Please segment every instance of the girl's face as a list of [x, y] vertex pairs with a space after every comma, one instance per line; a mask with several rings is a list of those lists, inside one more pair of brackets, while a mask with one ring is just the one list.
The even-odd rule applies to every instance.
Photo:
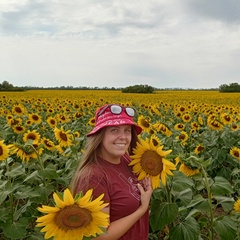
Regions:
[[128, 150], [131, 140], [132, 136], [131, 129], [131, 125], [120, 125], [122, 126], [118, 126], [106, 127], [106, 128], [101, 146], [100, 154], [100, 158], [101, 157], [106, 160], [113, 163], [120, 163], [120, 157], [124, 155]]

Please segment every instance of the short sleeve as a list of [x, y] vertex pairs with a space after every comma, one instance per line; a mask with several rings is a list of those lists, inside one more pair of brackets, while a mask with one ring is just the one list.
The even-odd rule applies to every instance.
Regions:
[[109, 186], [106, 175], [102, 172], [97, 172], [93, 170], [90, 174], [81, 178], [77, 186], [76, 192], [81, 192], [81, 191], [85, 193], [86, 192], [90, 189], [93, 189], [93, 199], [97, 198], [98, 197], [102, 194], [104, 194], [104, 195], [103, 199], [105, 203], [109, 203], [110, 201], [109, 191], [111, 186]]

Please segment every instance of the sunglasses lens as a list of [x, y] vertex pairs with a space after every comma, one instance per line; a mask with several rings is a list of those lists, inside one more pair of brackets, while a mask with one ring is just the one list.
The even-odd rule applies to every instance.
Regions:
[[135, 115], [135, 110], [133, 108], [127, 107], [125, 109], [127, 114], [132, 117], [136, 116]]
[[110, 109], [113, 114], [120, 114], [122, 111], [122, 107], [118, 105], [112, 105], [111, 104]]

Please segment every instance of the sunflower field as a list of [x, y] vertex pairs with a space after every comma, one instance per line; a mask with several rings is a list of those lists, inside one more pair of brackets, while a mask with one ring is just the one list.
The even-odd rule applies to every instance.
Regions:
[[[17, 239], [27, 239], [31, 240], [48, 239], [58, 236], [54, 239], [70, 239], [72, 230], [77, 229], [76, 235], [81, 232], [79, 239], [91, 239], [91, 229], [97, 234], [105, 231], [101, 227], [106, 226], [106, 216], [102, 215], [102, 226], [97, 226], [93, 220], [87, 229], [85, 222], [80, 226], [63, 224], [53, 213], [59, 210], [59, 206], [66, 208], [71, 205], [80, 204], [88, 209], [92, 206], [99, 210], [105, 206], [101, 198], [89, 205], [90, 193], [73, 198], [67, 189], [71, 179], [79, 163], [87, 133], [92, 129], [95, 123], [94, 115], [97, 108], [106, 103], [117, 103], [126, 106], [132, 106], [137, 110], [136, 122], [144, 129], [139, 138], [140, 142], [134, 151], [131, 164], [134, 172], [139, 175], [139, 181], [146, 176], [150, 176], [154, 190], [150, 205], [150, 225], [149, 240], [163, 239], [180, 240], [227, 240], [240, 239], [240, 93], [229, 94], [212, 91], [161, 91], [150, 94], [129, 94], [118, 91], [82, 90], [33, 90], [25, 92], [5, 92], [0, 95], [0, 240]], [[96, 212], [91, 211], [91, 219], [101, 216]], [[43, 217], [43, 213], [49, 213], [48, 217]], [[45, 234], [51, 228], [52, 232]], [[61, 232], [65, 238], [61, 238]]]

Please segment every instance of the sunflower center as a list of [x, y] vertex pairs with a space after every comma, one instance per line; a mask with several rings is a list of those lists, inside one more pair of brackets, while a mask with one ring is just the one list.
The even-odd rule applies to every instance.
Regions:
[[28, 134], [27, 138], [33, 140], [37, 139], [36, 138], [36, 135], [31, 133], [29, 134]]
[[61, 229], [66, 230], [70, 230], [78, 228], [82, 228], [87, 226], [91, 223], [92, 219], [91, 213], [88, 209], [82, 208], [75, 204], [73, 205], [67, 206], [65, 207], [57, 213], [54, 220], [55, 220], [55, 222]]
[[62, 132], [60, 132], [60, 137], [63, 141], [67, 141], [68, 139], [66, 134]]
[[37, 115], [32, 115], [32, 119], [36, 121], [40, 119], [39, 118]]
[[149, 175], [156, 176], [162, 172], [163, 168], [162, 157], [152, 150], [149, 150], [144, 153], [143, 154], [141, 158], [141, 162], [142, 168], [145, 172], [149, 174]]
[[234, 154], [234, 156], [238, 158], [239, 156], [239, 152], [235, 151]]
[[0, 145], [0, 156], [3, 155], [3, 149]]

